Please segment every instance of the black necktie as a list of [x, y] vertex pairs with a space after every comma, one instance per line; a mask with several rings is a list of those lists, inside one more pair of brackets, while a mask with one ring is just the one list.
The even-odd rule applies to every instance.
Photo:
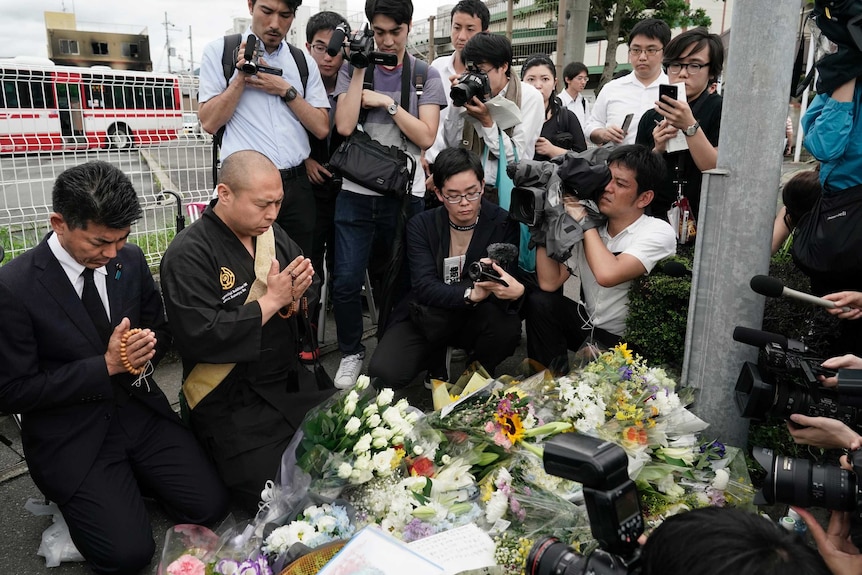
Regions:
[[102, 301], [98, 293], [94, 280], [94, 270], [87, 268], [81, 273], [84, 280], [84, 285], [81, 298], [83, 304], [94, 324], [103, 342], [107, 345], [112, 331], [111, 326]]

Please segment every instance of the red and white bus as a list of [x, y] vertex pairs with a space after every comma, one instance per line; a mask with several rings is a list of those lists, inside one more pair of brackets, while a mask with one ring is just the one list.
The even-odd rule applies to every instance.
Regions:
[[0, 153], [77, 150], [103, 147], [121, 149], [176, 139], [183, 123], [180, 84], [177, 76], [157, 73], [19, 63], [14, 61], [0, 61]]

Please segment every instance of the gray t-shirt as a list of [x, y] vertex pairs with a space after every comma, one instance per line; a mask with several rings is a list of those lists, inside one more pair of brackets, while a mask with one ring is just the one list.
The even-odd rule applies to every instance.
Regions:
[[[394, 145], [410, 153], [414, 158], [417, 166], [413, 189], [414, 195], [425, 196], [425, 176], [420, 164], [420, 148], [410, 140], [402, 137], [401, 132], [394, 120], [385, 108], [370, 108], [367, 114], [367, 118], [363, 126], [366, 132], [377, 141], [386, 145]], [[433, 104], [445, 109], [447, 101], [443, 83], [437, 70], [429, 66], [421, 97], [417, 98], [415, 87], [411, 82], [410, 96], [408, 112], [418, 118], [419, 105]], [[389, 96], [400, 105], [401, 101], [401, 77], [402, 65], [392, 69], [375, 66], [373, 80], [374, 91]], [[337, 99], [340, 94], [347, 92], [354, 69], [346, 61], [339, 72], [337, 84], [334, 95]], [[343, 185], [344, 189], [368, 194], [373, 192], [345, 179]], [[411, 66], [411, 71], [415, 71], [416, 59], [409, 55]]]

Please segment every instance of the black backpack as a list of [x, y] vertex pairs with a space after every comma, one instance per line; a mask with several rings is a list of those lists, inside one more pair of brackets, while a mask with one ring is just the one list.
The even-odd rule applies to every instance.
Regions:
[[[236, 68], [236, 64], [238, 52], [242, 39], [241, 33], [224, 36], [224, 45], [222, 59], [224, 77], [228, 84]], [[286, 43], [297, 65], [301, 80], [304, 95], [306, 90], [309, 70], [303, 51], [289, 43]], [[212, 156], [212, 166], [213, 186], [214, 188], [218, 180], [219, 158], [219, 153], [226, 127], [226, 125], [220, 128], [213, 137]]]

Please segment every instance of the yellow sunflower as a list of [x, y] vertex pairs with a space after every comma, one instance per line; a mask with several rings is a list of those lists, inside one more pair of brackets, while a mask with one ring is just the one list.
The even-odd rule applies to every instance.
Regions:
[[504, 415], [502, 414], [496, 414], [495, 418], [500, 427], [502, 432], [513, 445], [518, 441], [522, 440], [524, 435], [524, 428], [520, 416], [516, 413]]
[[626, 361], [627, 365], [633, 363], [633, 356], [632, 351], [627, 348], [627, 343], [622, 343], [615, 346], [615, 351], [618, 351], [623, 357]]

